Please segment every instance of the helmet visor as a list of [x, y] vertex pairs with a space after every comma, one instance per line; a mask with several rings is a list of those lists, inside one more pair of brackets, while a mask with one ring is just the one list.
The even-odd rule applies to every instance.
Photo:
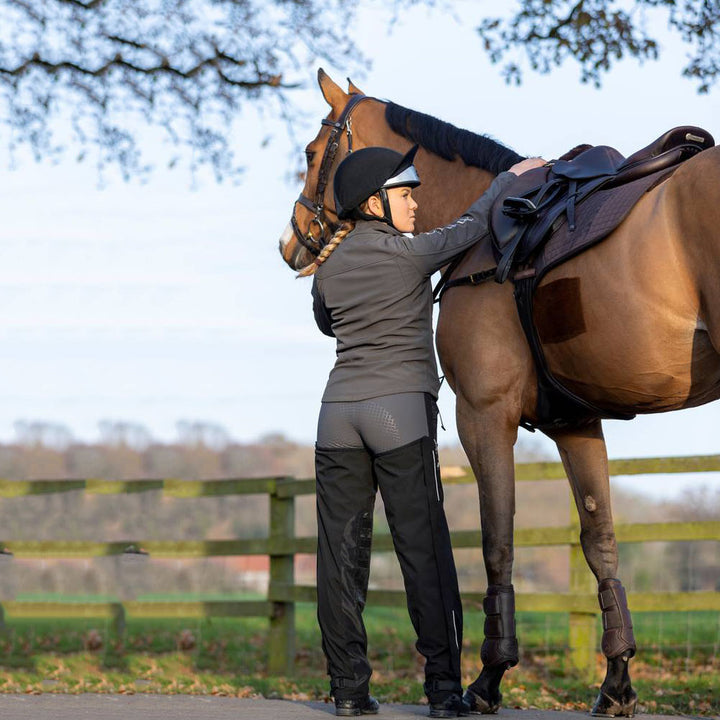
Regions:
[[420, 179], [414, 165], [410, 165], [397, 174], [387, 180], [383, 184], [382, 188], [401, 187], [415, 187], [420, 185]]

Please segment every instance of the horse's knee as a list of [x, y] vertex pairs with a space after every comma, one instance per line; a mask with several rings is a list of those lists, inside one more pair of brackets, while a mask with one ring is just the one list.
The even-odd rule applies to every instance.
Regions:
[[582, 547], [586, 550], [596, 550], [602, 554], [610, 553], [617, 554], [617, 543], [613, 525], [611, 523], [604, 527], [582, 527], [580, 534], [580, 540]]
[[617, 543], [612, 523], [603, 528], [582, 528], [580, 535], [580, 540], [587, 563], [598, 580], [609, 577], [613, 577], [617, 573], [618, 555]]

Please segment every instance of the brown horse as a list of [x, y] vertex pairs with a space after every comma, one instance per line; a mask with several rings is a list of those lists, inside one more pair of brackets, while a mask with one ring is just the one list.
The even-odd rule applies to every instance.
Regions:
[[[618, 228], [601, 243], [550, 271], [541, 282], [540, 289], [560, 279], [572, 279], [574, 313], [552, 312], [538, 300], [534, 318], [557, 329], [542, 346], [550, 369], [575, 394], [610, 413], [652, 413], [696, 406], [720, 397], [720, 147], [699, 153], [644, 196]], [[452, 288], [442, 298], [436, 341], [442, 368], [457, 398], [457, 426], [479, 486], [484, 560], [490, 589], [510, 587], [513, 561], [514, 471], [513, 449], [520, 424], [537, 422], [537, 378], [531, 353], [519, 320], [511, 282]], [[318, 83], [331, 109], [316, 138], [306, 147], [308, 166], [304, 188], [279, 247], [286, 262], [295, 269], [305, 266], [330, 236], [334, 225], [332, 179], [335, 167], [350, 149], [380, 144], [404, 152], [415, 143], [421, 144], [415, 163], [424, 184], [418, 189], [417, 231], [426, 231], [458, 217], [488, 186], [495, 175], [520, 159], [513, 151], [493, 141], [404, 108], [364, 96], [351, 82], [347, 94], [321, 70]], [[629, 677], [628, 660], [634, 653], [631, 622], [623, 590], [617, 577], [618, 555], [610, 503], [607, 453], [599, 416], [583, 423], [543, 431], [557, 443], [574, 495], [581, 522], [581, 542], [588, 565], [597, 579], [604, 624], [603, 650], [608, 659], [607, 673], [592, 714], [632, 716], [636, 699]], [[514, 600], [506, 598], [485, 609], [495, 614], [494, 630], [483, 644], [483, 671], [472, 685], [475, 711], [494, 712], [499, 706], [501, 676], [518, 658], [511, 646], [514, 639]], [[489, 244], [478, 243], [453, 272], [454, 278], [496, 265]]]

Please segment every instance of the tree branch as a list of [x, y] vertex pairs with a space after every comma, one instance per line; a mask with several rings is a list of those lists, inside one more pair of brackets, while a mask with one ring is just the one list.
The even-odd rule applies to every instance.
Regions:
[[224, 53], [219, 53], [200, 62], [187, 70], [182, 70], [171, 65], [167, 58], [163, 57], [159, 65], [144, 67], [125, 60], [119, 52], [113, 59], [95, 68], [88, 68], [71, 61], [63, 61], [55, 63], [45, 60], [35, 53], [32, 57], [14, 68], [0, 68], [0, 75], [15, 77], [23, 76], [35, 68], [45, 70], [48, 74], [55, 75], [65, 71], [98, 78], [103, 78], [116, 68], [123, 68], [142, 75], [150, 76], [168, 74], [184, 79], [191, 80], [210, 67], [225, 84], [240, 88], [251, 89], [266, 87], [290, 89], [299, 87], [297, 83], [283, 84], [281, 75], [267, 75], [252, 81], [232, 79], [221, 68], [222, 61], [240, 68], [246, 65], [246, 61], [239, 60]]
[[508, 82], [521, 80], [521, 63], [516, 59], [519, 54], [524, 54], [533, 70], [544, 73], [572, 58], [580, 64], [582, 81], [592, 80], [599, 87], [602, 75], [624, 56], [636, 57], [640, 62], [658, 57], [658, 42], [646, 31], [645, 16], [651, 13], [669, 12], [669, 24], [693, 50], [682, 74], [700, 81], [698, 92], [704, 92], [720, 78], [720, 45], [716, 39], [720, 33], [720, 5], [714, 0], [636, 0], [632, 9], [623, 6], [616, 0], [519, 0], [520, 9], [508, 18], [485, 18], [477, 29], [492, 62], [499, 62], [508, 54], [514, 58], [504, 66], [504, 74]]
[[74, 6], [86, 10], [91, 10], [95, 9], [109, 1], [107, 0], [87, 0], [87, 2], [83, 2], [83, 0], [55, 0], [57, 2]]

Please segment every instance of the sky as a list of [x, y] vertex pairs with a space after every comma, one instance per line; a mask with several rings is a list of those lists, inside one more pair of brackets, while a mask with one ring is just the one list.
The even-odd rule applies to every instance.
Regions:
[[[234, 439], [246, 443], [275, 432], [299, 442], [313, 442], [320, 396], [334, 359], [334, 342], [319, 333], [313, 322], [308, 280], [298, 280], [281, 260], [276, 247], [300, 188], [287, 174], [298, 161], [283, 124], [247, 111], [233, 130], [236, 150], [247, 166], [240, 186], [201, 177], [194, 184], [185, 172], [157, 169], [147, 184], [126, 183], [110, 171], [101, 184], [95, 167], [76, 164], [70, 151], [58, 165], [24, 158], [13, 168], [0, 142], [0, 413], [0, 443], [14, 440], [16, 421], [43, 421], [65, 425], [79, 441], [98, 440], [100, 420], [139, 422], [160, 442], [176, 439], [178, 420], [203, 421], [223, 426]], [[372, 66], [352, 72], [352, 79], [366, 94], [388, 99], [499, 140], [523, 154], [554, 158], [580, 142], [611, 145], [629, 155], [672, 127], [684, 124], [702, 125], [720, 139], [720, 88], [701, 96], [680, 74], [686, 48], [660, 28], [662, 61], [641, 65], [628, 59], [613, 69], [600, 90], [579, 83], [579, 68], [570, 62], [547, 77], [528, 72], [521, 87], [507, 85], [485, 56], [474, 29], [484, 11], [495, 12], [490, 2], [458, 2], [455, 18], [419, 8], [403, 12], [391, 29], [375, 3], [361, 4], [358, 21], [349, 29]], [[610, 457], [717, 454], [720, 405], [716, 403], [697, 409], [604, 424]], [[328, 109], [316, 85], [316, 65], [298, 73], [306, 88], [296, 93], [300, 112], [292, 129], [302, 145], [314, 137]], [[640, 491], [670, 496], [699, 479], [657, 478], [631, 479]], [[439, 403], [446, 431], [440, 433], [440, 445], [457, 443], [452, 392], [444, 386]], [[521, 431], [522, 440], [558, 456], [550, 440]], [[324, 62], [322, 66], [342, 86], [349, 68]], [[720, 478], [706, 474], [701, 481], [720, 489]], [[260, 147], [269, 132], [274, 141]]]

